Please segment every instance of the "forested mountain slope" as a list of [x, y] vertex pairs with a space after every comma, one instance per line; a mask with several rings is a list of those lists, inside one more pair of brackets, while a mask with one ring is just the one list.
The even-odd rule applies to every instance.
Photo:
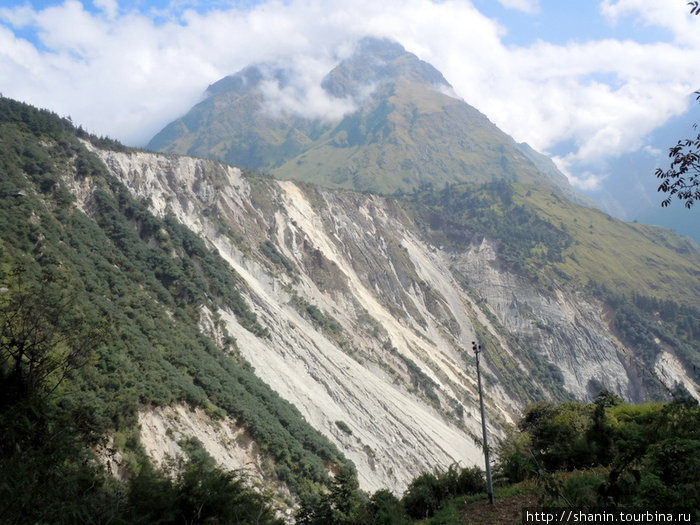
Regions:
[[[147, 410], [176, 405], [196, 407], [221, 425], [234, 420], [248, 439], [256, 441], [266, 480], [278, 480], [297, 494], [305, 484], [327, 484], [329, 471], [348, 463], [336, 447], [305, 421], [299, 411], [258, 378], [226, 330], [218, 312], [223, 308], [248, 332], [264, 340], [269, 335], [243, 297], [245, 282], [201, 239], [171, 217], [157, 218], [114, 177], [77, 136], [88, 136], [52, 114], [3, 98], [0, 102], [0, 366], [2, 396], [0, 405], [2, 492], [0, 522], [33, 519], [50, 522], [115, 518], [122, 512], [140, 512], [120, 500], [126, 495], [102, 478], [86, 450], [95, 449], [114, 475], [130, 477], [149, 468], [139, 437], [139, 417]], [[90, 185], [90, 193], [77, 207], [75, 188]], [[136, 498], [156, 497], [139, 491], [143, 486], [132, 491]], [[180, 435], [183, 450], [191, 436]]]
[[[457, 461], [467, 465], [480, 463], [478, 409], [472, 340], [483, 344], [488, 413], [495, 434], [530, 402], [540, 400], [589, 399], [604, 387], [631, 401], [665, 397], [684, 389], [697, 398], [699, 255], [694, 245], [667, 235], [658, 243], [658, 229], [626, 224], [569, 201], [555, 189], [505, 181], [415, 190], [392, 198], [281, 181], [209, 160], [128, 150], [111, 141], [92, 139], [63, 119], [2, 98], [1, 285], [12, 290], [18, 267], [33, 281], [50, 273], [88, 318], [106, 321], [104, 342], [94, 347], [90, 359], [61, 386], [65, 407], [86, 412], [93, 442], [112, 435], [114, 447], [127, 457], [143, 443], [146, 424], [163, 443], [188, 425], [167, 420], [185, 405], [201, 408], [201, 429], [215, 418], [234, 423], [257, 443], [268, 478], [285, 482], [293, 491], [327, 482], [327, 475], [351, 459], [364, 489], [386, 488], [400, 493], [417, 473]], [[9, 377], [14, 360], [3, 353], [2, 372]], [[220, 438], [229, 449], [242, 446]]]

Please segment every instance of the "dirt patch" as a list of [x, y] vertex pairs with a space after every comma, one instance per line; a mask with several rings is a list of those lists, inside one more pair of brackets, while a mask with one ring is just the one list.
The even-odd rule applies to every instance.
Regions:
[[489, 504], [488, 500], [479, 501], [468, 505], [463, 509], [462, 516], [462, 523], [465, 525], [501, 525], [514, 524], [521, 525], [522, 521], [522, 510], [525, 508], [532, 508], [537, 506], [538, 499], [536, 494], [531, 493], [529, 494], [523, 494], [509, 498], [495, 500], [493, 505]]

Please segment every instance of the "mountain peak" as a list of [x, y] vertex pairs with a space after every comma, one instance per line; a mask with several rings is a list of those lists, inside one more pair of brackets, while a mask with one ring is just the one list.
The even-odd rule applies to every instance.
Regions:
[[344, 60], [326, 76], [322, 85], [324, 89], [332, 95], [339, 98], [357, 95], [368, 86], [382, 84], [403, 79], [414, 82], [450, 88], [451, 86], [440, 72], [431, 65], [421, 60], [415, 55], [407, 51], [399, 44], [391, 40], [372, 37], [365, 37], [357, 43], [354, 53], [348, 58]]
[[518, 147], [514, 140], [500, 130], [484, 115], [461, 99], [449, 94], [451, 86], [438, 70], [391, 40], [369, 37], [357, 42], [352, 53], [327, 73], [310, 74], [305, 60], [258, 64], [247, 68], [210, 86], [207, 98], [182, 118], [170, 124], [149, 143], [150, 148], [166, 152], [216, 158], [234, 165], [265, 170], [279, 178], [302, 180], [322, 185], [383, 193], [411, 190], [428, 183], [441, 187], [451, 183], [508, 180], [568, 188], [560, 173], [553, 177]]
[[209, 96], [213, 96], [232, 91], [243, 93], [251, 91], [257, 87], [264, 78], [263, 71], [259, 65], [251, 65], [233, 75], [228, 76], [212, 84], [207, 88], [206, 92]]
[[[353, 53], [334, 67], [323, 79], [321, 86], [329, 96], [341, 99], [361, 96], [370, 89], [385, 84], [405, 80], [417, 83], [452, 88], [440, 72], [431, 65], [421, 60], [395, 41], [373, 37], [366, 37], [357, 42]], [[211, 84], [207, 89], [207, 95], [214, 96], [229, 92], [244, 94], [254, 91], [262, 81], [272, 80], [282, 89], [293, 83], [294, 69], [288, 62], [270, 63], [265, 62], [248, 66], [236, 73]]]

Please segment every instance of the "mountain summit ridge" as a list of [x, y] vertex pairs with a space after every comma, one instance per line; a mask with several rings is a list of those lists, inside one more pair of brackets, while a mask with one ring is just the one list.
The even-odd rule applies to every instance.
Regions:
[[357, 43], [354, 52], [330, 70], [312, 93], [332, 110], [335, 118], [303, 114], [304, 99], [290, 100], [299, 91], [288, 69], [262, 64], [248, 67], [211, 85], [207, 91], [208, 97], [183, 117], [166, 126], [147, 146], [153, 150], [212, 158], [240, 166], [266, 171], [279, 178], [300, 180], [326, 186], [390, 194], [396, 191], [409, 191], [425, 184], [443, 185], [464, 182], [486, 182], [500, 179], [541, 184], [558, 188], [571, 197], [578, 197], [563, 175], [541, 170], [512, 138], [501, 131], [484, 115], [451, 92], [452, 87], [439, 71], [393, 41], [368, 37]]

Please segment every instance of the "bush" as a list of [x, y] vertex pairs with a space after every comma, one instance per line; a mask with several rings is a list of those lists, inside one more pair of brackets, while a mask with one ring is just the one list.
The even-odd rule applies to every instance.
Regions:
[[439, 506], [441, 500], [438, 480], [434, 474], [428, 473], [424, 473], [415, 478], [409, 485], [402, 499], [403, 505], [410, 517], [417, 519], [423, 519], [432, 516]]
[[382, 489], [374, 493], [370, 499], [370, 516], [374, 525], [402, 525], [406, 523], [408, 518], [401, 502], [396, 496], [386, 489]]
[[439, 507], [447, 500], [455, 497], [473, 494], [485, 491], [485, 482], [483, 473], [478, 467], [460, 468], [453, 464], [444, 472], [425, 473], [420, 475], [410, 483], [402, 499], [405, 510], [412, 518], [421, 519], [432, 516]]

